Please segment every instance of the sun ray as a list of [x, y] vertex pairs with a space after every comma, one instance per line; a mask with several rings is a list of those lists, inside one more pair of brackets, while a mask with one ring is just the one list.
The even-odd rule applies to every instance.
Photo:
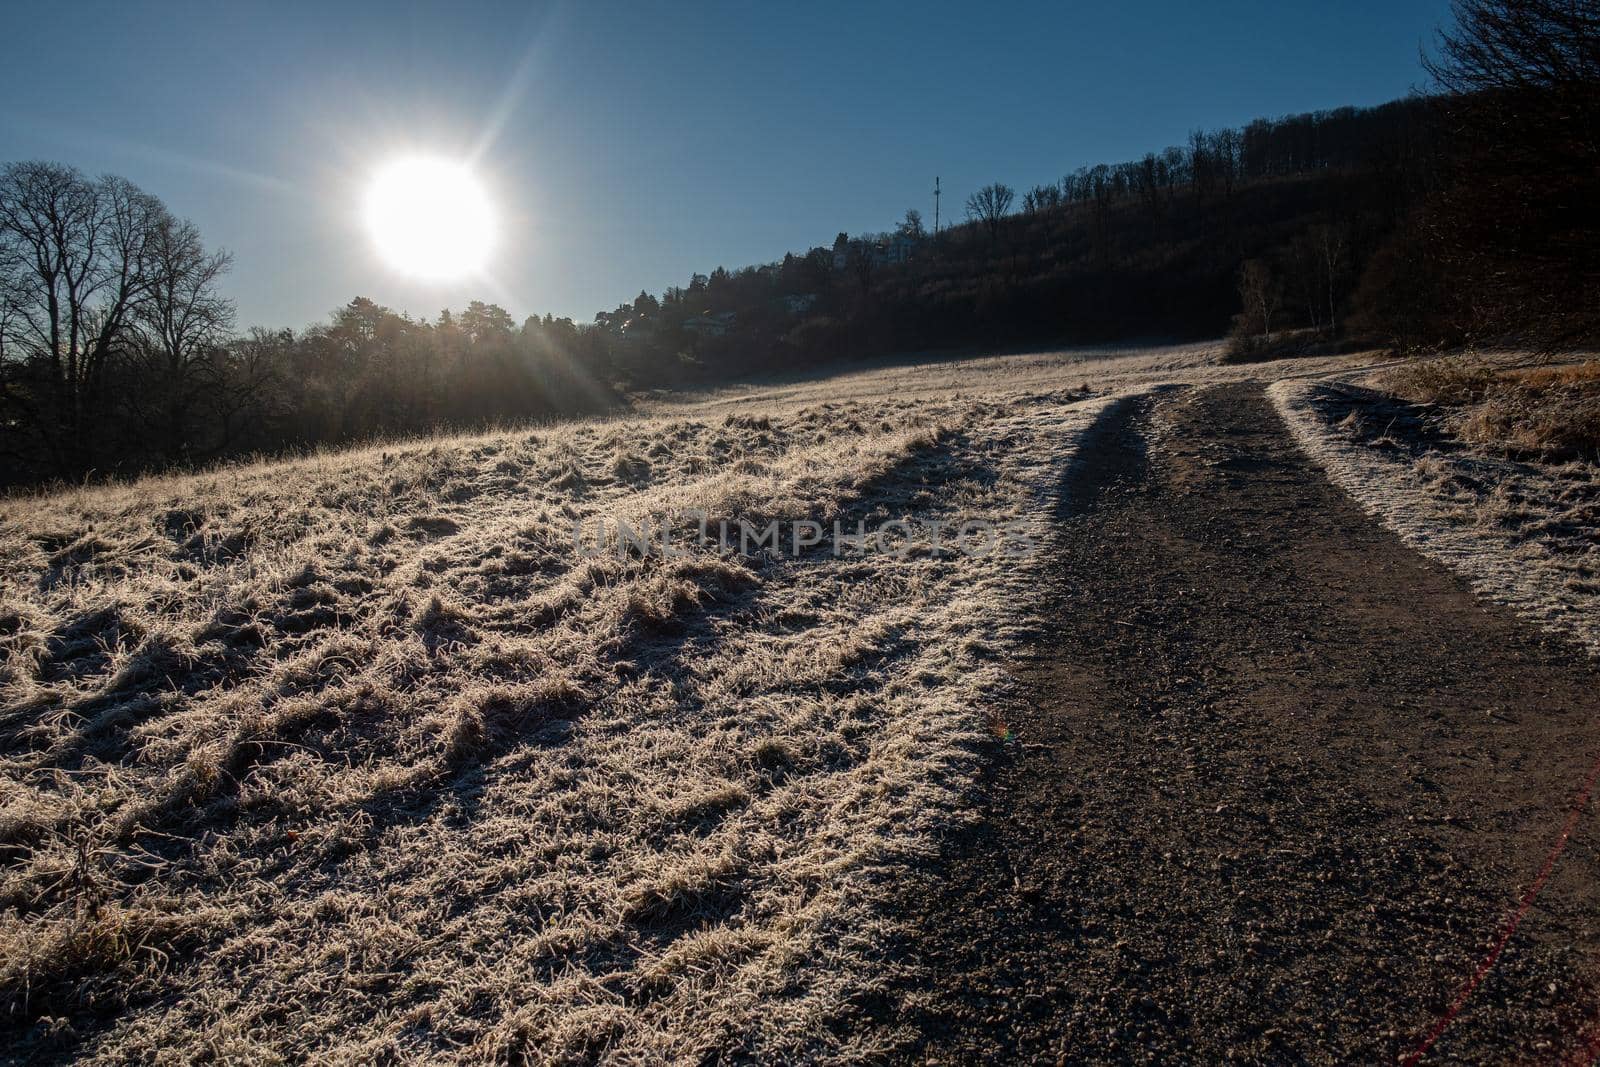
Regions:
[[529, 34], [528, 42], [485, 121], [476, 142], [467, 157], [470, 163], [475, 163], [483, 157], [495, 143], [506, 124], [527, 95], [532, 83], [537, 66], [549, 46], [550, 24], [554, 16], [551, 11], [538, 17], [538, 23]]

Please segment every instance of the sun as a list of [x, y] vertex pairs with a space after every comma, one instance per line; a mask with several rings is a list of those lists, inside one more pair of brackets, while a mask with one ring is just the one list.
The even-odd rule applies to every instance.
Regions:
[[483, 187], [466, 166], [443, 158], [410, 157], [390, 161], [376, 173], [366, 194], [365, 222], [380, 257], [395, 271], [425, 279], [451, 281], [483, 270], [493, 246], [494, 213]]

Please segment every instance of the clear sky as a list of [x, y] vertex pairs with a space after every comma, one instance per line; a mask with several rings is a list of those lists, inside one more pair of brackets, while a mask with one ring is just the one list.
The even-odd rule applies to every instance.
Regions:
[[[244, 325], [305, 326], [357, 294], [425, 316], [475, 297], [501, 302], [516, 317], [549, 311], [583, 320], [638, 293], [685, 283], [691, 272], [763, 262], [852, 233], [888, 229], [911, 206], [931, 217], [933, 176], [942, 176], [948, 218], [973, 188], [996, 179], [1025, 189], [1092, 162], [1114, 162], [1182, 141], [1191, 128], [1240, 124], [1254, 117], [1394, 99], [1422, 82], [1417, 53], [1448, 16], [1448, 0], [1228, 0], [1013, 4], [647, 3], [205, 3], [77, 1], [13, 6], [0, 76], [0, 161], [43, 158], [131, 178], [236, 256], [226, 287]], [[470, 156], [496, 202], [503, 231], [487, 277], [467, 283], [420, 283], [394, 274], [378, 261], [359, 222], [362, 189], [381, 161], [406, 150]]]

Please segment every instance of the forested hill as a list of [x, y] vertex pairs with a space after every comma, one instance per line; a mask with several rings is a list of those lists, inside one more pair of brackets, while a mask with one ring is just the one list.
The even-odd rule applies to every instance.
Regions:
[[1270, 264], [1272, 284], [1281, 291], [1274, 326], [1325, 326], [1343, 314], [1363, 267], [1432, 179], [1436, 120], [1428, 102], [1409, 99], [1374, 108], [1310, 113], [1191, 136], [1189, 143], [1119, 164], [1083, 168], [1055, 182], [1021, 190], [997, 183], [974, 194], [961, 223], [932, 236], [918, 211], [889, 233], [837, 237], [833, 245], [787, 256], [780, 262], [697, 277], [657, 299], [645, 294], [598, 320], [612, 338], [612, 365], [623, 378], [645, 384], [666, 375], [723, 377], [856, 355], [949, 347], [1219, 336], [1239, 309], [1241, 264], [1254, 259]]

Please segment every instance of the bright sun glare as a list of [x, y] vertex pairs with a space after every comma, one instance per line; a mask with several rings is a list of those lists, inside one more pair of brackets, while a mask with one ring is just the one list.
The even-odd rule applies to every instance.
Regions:
[[366, 195], [366, 223], [380, 256], [395, 270], [418, 277], [439, 280], [459, 278], [484, 268], [493, 240], [493, 212], [482, 186], [464, 165], [443, 159], [416, 157], [392, 161], [377, 173]]

